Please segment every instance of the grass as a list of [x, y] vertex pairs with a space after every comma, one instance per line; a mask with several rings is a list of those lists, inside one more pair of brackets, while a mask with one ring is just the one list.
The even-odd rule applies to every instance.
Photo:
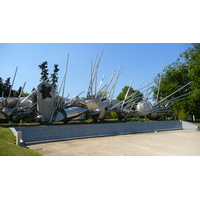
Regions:
[[16, 140], [15, 136], [12, 133], [9, 128], [4, 128], [0, 127], [0, 156], [41, 156], [43, 155], [30, 149], [26, 149], [26, 148], [19, 146], [18, 146], [15, 144]]
[[7, 122], [9, 123], [0, 123], [1, 126], [5, 126], [12, 125], [12, 126], [17, 125], [40, 125], [40, 123], [38, 122], [25, 122], [19, 123], [15, 122], [17, 123]]
[[194, 122], [196, 123], [192, 122], [194, 125], [200, 126], [200, 125], [199, 121], [198, 123]]
[[125, 120], [120, 121], [124, 123], [128, 123], [141, 122], [148, 122], [153, 120], [149, 120], [148, 118], [129, 118]]

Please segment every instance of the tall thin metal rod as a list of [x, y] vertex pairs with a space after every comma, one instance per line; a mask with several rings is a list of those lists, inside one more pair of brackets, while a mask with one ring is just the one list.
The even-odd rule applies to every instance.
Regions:
[[26, 97], [21, 101], [21, 104], [28, 99], [31, 95], [37, 91], [36, 89], [32, 92]]
[[132, 78], [130, 85], [126, 93], [123, 101], [121, 107], [122, 108], [124, 104], [126, 99], [131, 87], [132, 87], [132, 85], [134, 78]]
[[10, 97], [14, 83], [16, 75], [18, 68], [17, 66], [16, 68], [13, 80], [9, 93], [8, 97]]
[[162, 65], [160, 75], [159, 83], [158, 90], [156, 103], [157, 102], [159, 101], [160, 89], [161, 82], [163, 69], [164, 63], [164, 61], [162, 61]]
[[[153, 92], [152, 87], [149, 86], [147, 92], [146, 90], [146, 95], [144, 100], [146, 100], [151, 99], [149, 97], [152, 92]], [[155, 77], [155, 74], [152, 78], [152, 82], [156, 82], [154, 81]], [[150, 88], [151, 90], [151, 92], [147, 93]]]
[[59, 106], [60, 105], [62, 100], [64, 96], [64, 94], [66, 79], [67, 71], [69, 58], [69, 54], [68, 52], [66, 66], [65, 72], [63, 78], [64, 81], [63, 85], [62, 96], [61, 98], [56, 100], [54, 104], [54, 106], [52, 110], [51, 116], [49, 122], [50, 124], [52, 122], [53, 118], [53, 116], [56, 110]]
[[91, 62], [91, 70], [90, 74], [91, 72], [89, 85], [88, 88], [87, 97], [88, 99], [90, 95], [91, 96], [93, 92], [92, 91], [94, 75], [95, 74], [94, 71], [95, 73], [95, 68], [97, 60], [97, 56], [99, 55], [96, 55], [94, 66], [93, 68], [93, 66], [92, 59]]
[[[61, 102], [64, 96], [64, 93], [66, 81], [67, 72], [69, 59], [69, 52], [67, 56], [66, 67], [65, 72], [63, 78], [61, 86], [63, 87], [62, 95], [62, 99], [61, 97], [60, 100], [59, 99], [57, 103], [56, 101], [56, 105], [55, 109], [57, 109]], [[59, 96], [60, 92], [60, 90], [58, 94]]]
[[98, 60], [95, 74], [95, 96], [97, 93], [97, 75], [98, 69], [101, 59], [103, 53], [103, 49], [102, 48], [99, 59]]
[[100, 89], [104, 80], [105, 76], [104, 74], [98, 88], [96, 96], [100, 91]]
[[188, 83], [174, 92], [166, 97], [160, 101], [154, 106], [156, 106], [162, 102], [166, 99], [168, 98], [177, 92], [184, 88], [188, 85], [192, 83], [193, 82], [190, 82]]
[[[130, 107], [128, 112], [125, 117], [125, 119], [127, 119], [129, 114], [131, 111], [133, 107], [136, 103], [135, 101], [137, 100], [135, 100]], [[141, 85], [138, 90], [137, 89], [133, 96], [131, 100], [133, 100], [135, 97], [136, 99], [135, 94], [140, 91], [140, 89], [145, 81], [145, 79]], [[146, 87], [147, 87], [150, 85], [148, 84]], [[138, 94], [137, 96], [139, 96]], [[147, 88], [147, 90], [148, 90], [148, 89]]]
[[116, 74], [115, 70], [114, 69], [112, 76], [112, 77], [109, 82], [107, 86], [107, 89], [106, 89], [110, 94], [112, 86], [111, 85], [114, 78]]
[[[150, 83], [142, 88], [141, 88], [145, 81], [146, 80], [144, 80], [140, 87], [136, 90], [136, 92], [128, 96], [129, 97], [125, 98], [130, 100], [125, 101], [125, 103], [127, 103], [133, 100], [135, 99], [133, 98], [135, 98], [139, 95], [135, 96], [137, 92], [138, 94], [138, 91], [140, 91], [152, 84], [153, 82]], [[117, 107], [121, 106], [121, 105], [123, 101], [120, 101], [120, 102], [111, 107], [110, 110], [111, 110]], [[129, 99], [130, 97], [131, 99]]]
[[[140, 93], [145, 93], [148, 90], [148, 86], [151, 85], [153, 82], [152, 82], [142, 88], [141, 88], [145, 81], [145, 79], [139, 88], [136, 90], [136, 92], [128, 96], [127, 99], [132, 98], [131, 100], [134, 100], [134, 98], [135, 98], [140, 95], [136, 95], [139, 91], [142, 91], [143, 89], [147, 87], [147, 89], [144, 91]], [[127, 103], [126, 101], [125, 103]], [[136, 96], [135, 95], [136, 95]], [[129, 100], [128, 101], [129, 101]]]
[[[131, 99], [132, 101], [135, 97], [135, 96], [138, 92], [146, 87], [148, 87], [148, 85], [143, 87], [141, 90], [141, 88], [144, 83], [146, 80], [144, 80], [140, 86], [133, 94], [129, 95], [126, 99], [132, 98]], [[126, 100], [125, 103], [127, 103]]]
[[[88, 88], [87, 97], [88, 98], [93, 95], [93, 91], [94, 92], [96, 96], [97, 92], [97, 73], [100, 62], [102, 56], [103, 50], [102, 50], [100, 54], [100, 56], [98, 60], [98, 55], [96, 55], [96, 59], [95, 60], [93, 68], [92, 65], [92, 60], [91, 63], [91, 75], [89, 84]], [[95, 88], [93, 88], [93, 84], [95, 83], [95, 87], [94, 85]]]
[[116, 73], [115, 71], [114, 71], [109, 82], [106, 87], [105, 91], [104, 91], [100, 100], [101, 101], [104, 95], [108, 90], [108, 88], [109, 88], [112, 81]]
[[123, 69], [124, 68], [120, 67], [118, 69], [118, 73], [113, 85], [110, 92], [110, 97], [109, 106], [109, 108], [112, 102], [112, 99], [114, 94], [115, 88], [119, 77]]
[[[194, 91], [191, 91], [192, 92], [187, 93], [174, 98], [167, 101], [164, 101], [164, 102], [160, 103], [160, 106], [164, 104], [167, 104], [167, 103], [172, 102], [172, 103], [174, 102], [181, 99], [180, 98], [183, 98], [181, 100], [185, 98], [190, 98], [187, 95], [191, 94], [197, 91], [200, 91], [200, 89]], [[187, 97], [185, 97], [186, 95]], [[184, 97], [184, 98], [183, 97]]]
[[98, 63], [98, 56], [97, 54], [96, 59], [94, 65], [92, 77], [91, 90], [92, 88], [91, 95], [93, 95], [93, 93], [96, 94], [96, 90], [95, 92], [96, 88], [92, 85], [97, 81], [96, 78], [97, 80], [96, 76], [97, 78]]
[[96, 96], [97, 92], [97, 74], [98, 66], [95, 73], [95, 82], [94, 93]]
[[18, 104], [17, 102], [16, 108], [21, 104], [20, 101], [20, 99], [24, 90], [26, 83], [27, 82], [25, 82], [20, 93], [18, 97]]
[[107, 85], [106, 83], [100, 90], [99, 88], [99, 92], [104, 90], [105, 87], [106, 89]]
[[66, 70], [65, 69], [63, 76], [60, 88], [59, 89], [58, 95], [59, 95], [63, 86], [64, 80], [66, 74]]
[[91, 61], [91, 77], [90, 81], [89, 90], [88, 94], [91, 95], [92, 95], [92, 87], [93, 73], [93, 69], [94, 71], [92, 60]]
[[66, 71], [64, 81], [63, 89], [62, 93], [62, 97], [64, 97], [64, 93], [66, 81], [67, 72], [68, 66], [69, 57], [69, 53], [68, 52], [67, 58], [66, 67]]

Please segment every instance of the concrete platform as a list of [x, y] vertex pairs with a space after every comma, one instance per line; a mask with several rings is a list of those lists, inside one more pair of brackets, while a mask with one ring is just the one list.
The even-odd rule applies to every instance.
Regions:
[[82, 139], [77, 139], [69, 140], [65, 141], [35, 144], [29, 145], [28, 147], [46, 156], [200, 156], [200, 132], [195, 130], [174, 130], [172, 131], [151, 132], [143, 133], [131, 134], [111, 136], [90, 138]]
[[16, 127], [16, 131], [22, 131], [22, 139], [25, 144], [33, 143], [46, 142], [58, 141], [71, 139], [84, 138], [94, 137], [101, 136], [110, 136], [133, 133], [132, 134], [144, 132], [164, 131], [173, 130], [180, 130], [184, 129], [195, 130], [199, 127], [187, 122], [176, 120], [172, 120], [170, 121], [159, 121], [145, 122], [123, 123], [108, 123], [90, 124], [68, 125], [36, 126], [32, 126], [28, 127], [26, 126]]

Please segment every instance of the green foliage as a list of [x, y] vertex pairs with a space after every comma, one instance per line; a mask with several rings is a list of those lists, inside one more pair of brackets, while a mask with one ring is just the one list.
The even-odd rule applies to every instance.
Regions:
[[[124, 99], [126, 94], [129, 88], [129, 86], [125, 86], [122, 88], [122, 92], [120, 92], [116, 99], [119, 101], [125, 100]], [[143, 95], [140, 91], [134, 90], [131, 86], [130, 89], [128, 93], [127, 97], [135, 93], [135, 96], [139, 96], [140, 100], [144, 99], [143, 98]]]
[[[189, 74], [188, 75], [189, 77], [192, 81], [191, 89], [193, 90], [197, 90], [200, 89], [200, 44], [193, 44], [195, 48], [190, 50], [191, 51], [190, 56], [190, 61], [188, 66], [189, 70]], [[193, 104], [197, 105], [197, 109], [200, 110], [200, 91], [196, 92], [191, 95], [192, 102]]]
[[[129, 103], [130, 105], [134, 103], [138, 103], [139, 101], [143, 100], [143, 95], [140, 91], [136, 90], [135, 90], [131, 87], [130, 87], [130, 91], [129, 89], [129, 87], [130, 86], [125, 86], [122, 88], [122, 92], [120, 92], [116, 99], [119, 101], [123, 101], [126, 95], [127, 91], [128, 91], [129, 90], [129, 91], [127, 96], [128, 97], [131, 95], [132, 95], [137, 98], [137, 99], [130, 102]], [[127, 98], [126, 101], [130, 100], [132, 97], [128, 98]], [[125, 106], [128, 104], [123, 105]]]
[[184, 110], [186, 109], [183, 108], [178, 109], [180, 110], [175, 110], [175, 114], [178, 118], [180, 120], [187, 121], [188, 119], [188, 115], [189, 113]]
[[115, 112], [108, 112], [106, 115], [106, 119], [117, 119], [118, 117], [117, 113]]
[[14, 144], [15, 142], [15, 136], [13, 135], [9, 129], [0, 127], [0, 141], [2, 141], [2, 140], [6, 142]]
[[[6, 97], [8, 97], [9, 95], [9, 94], [11, 87], [10, 81], [10, 77], [5, 80], [5, 82], [3, 82], [3, 80], [0, 76], [0, 95]], [[10, 96], [13, 97], [18, 97], [22, 89], [22, 87], [18, 87], [20, 88], [17, 90], [13, 90], [12, 88], [11, 94]], [[24, 92], [23, 91], [21, 97], [25, 97], [29, 95], [28, 93]]]
[[0, 127], [0, 156], [41, 156], [41, 154], [29, 149], [28, 149], [15, 145], [15, 140], [16, 140], [14, 135], [13, 135], [9, 129], [7, 129]]
[[11, 86], [10, 81], [10, 77], [6, 79], [4, 83], [2, 78], [0, 78], [0, 88], [1, 96], [4, 95], [2, 96], [8, 97], [10, 90]]
[[98, 94], [109, 94], [109, 92], [107, 91], [99, 91]]
[[40, 81], [47, 81], [49, 73], [48, 72], [48, 64], [46, 60], [45, 63], [44, 61], [41, 65], [37, 66], [42, 70], [41, 75]]
[[127, 123], [140, 122], [147, 122], [151, 121], [147, 118], [130, 118], [124, 121], [123, 122]]
[[58, 70], [59, 72], [58, 65], [56, 64], [54, 64], [54, 69], [53, 73], [52, 73], [50, 78], [48, 78], [49, 72], [48, 74], [49, 69], [48, 68], [48, 64], [46, 60], [45, 63], [44, 61], [41, 65], [37, 66], [42, 70], [41, 75], [40, 81], [46, 81], [50, 83], [56, 88], [57, 87], [56, 83], [58, 82]]
[[[200, 91], [196, 91], [200, 89], [200, 44], [193, 44], [193, 48], [189, 48], [178, 57], [176, 61], [169, 65], [165, 67], [162, 76], [160, 88], [160, 95], [159, 93], [160, 100], [166, 97], [174, 92], [191, 81], [193, 82], [183, 89], [174, 94], [168, 99], [172, 99], [184, 94], [195, 91], [195, 92], [188, 95], [188, 98], [180, 101], [175, 102], [172, 107], [172, 110], [174, 110], [177, 117], [182, 118], [186, 118], [187, 114], [195, 115], [196, 117], [200, 117]], [[157, 96], [160, 77], [159, 73], [155, 79], [156, 87], [153, 88], [154, 93], [153, 96], [154, 100], [156, 100]]]
[[59, 72], [58, 65], [54, 64], [54, 72], [55, 73], [51, 74], [52, 80], [52, 85], [56, 88], [57, 87], [56, 83], [58, 83], [58, 75], [57, 77], [58, 73], [57, 74], [58, 70]]

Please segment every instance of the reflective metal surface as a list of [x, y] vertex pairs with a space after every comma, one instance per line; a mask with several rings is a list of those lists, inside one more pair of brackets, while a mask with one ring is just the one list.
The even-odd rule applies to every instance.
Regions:
[[[116, 112], [120, 121], [130, 117], [148, 117], [153, 120], [156, 120], [160, 118], [163, 113], [171, 113], [170, 109], [169, 109], [173, 102], [186, 97], [187, 93], [178, 97], [170, 99], [172, 95], [189, 85], [191, 82], [185, 85], [163, 99], [157, 102], [152, 105], [148, 99], [150, 86], [153, 82], [146, 85], [147, 86], [142, 87], [143, 83], [136, 91], [130, 94], [129, 93], [133, 80], [133, 78], [123, 100], [119, 101], [113, 99], [115, 88], [120, 74], [123, 68], [119, 67], [117, 72], [113, 72], [109, 81], [104, 85], [103, 83], [105, 75], [104, 74], [98, 87], [97, 84], [97, 79], [98, 69], [103, 52], [102, 50], [99, 58], [97, 55], [93, 65], [91, 61], [91, 71], [88, 89], [85, 96], [81, 98], [79, 97], [83, 92], [73, 97], [74, 98], [65, 97], [64, 93], [69, 54], [67, 58], [67, 63], [60, 88], [51, 85], [49, 79], [40, 83], [34, 91], [26, 97], [21, 97], [22, 93], [21, 91], [18, 97], [9, 97], [13, 90], [10, 90], [8, 98], [6, 97], [0, 97], [0, 119], [7, 119], [14, 121], [24, 117], [30, 116], [40, 123], [50, 124], [53, 122], [63, 121], [64, 123], [69, 121], [73, 118], [79, 117], [83, 114], [91, 116], [96, 123], [99, 120], [103, 121], [105, 119], [108, 112]], [[142, 99], [140, 94], [146, 94]], [[25, 84], [22, 90], [23, 91]]]
[[14, 97], [7, 97], [9, 98], [5, 98], [5, 101], [6, 107], [11, 108], [15, 107], [16, 106], [18, 102], [18, 98]]
[[153, 107], [151, 103], [148, 101], [141, 101], [143, 102], [139, 102], [137, 105], [136, 109], [138, 113], [142, 116], [146, 116], [151, 113]]
[[75, 107], [72, 107], [68, 108], [64, 109], [64, 110], [66, 114], [67, 118], [73, 118], [77, 117], [82, 114], [86, 112], [87, 110], [87, 108]]

